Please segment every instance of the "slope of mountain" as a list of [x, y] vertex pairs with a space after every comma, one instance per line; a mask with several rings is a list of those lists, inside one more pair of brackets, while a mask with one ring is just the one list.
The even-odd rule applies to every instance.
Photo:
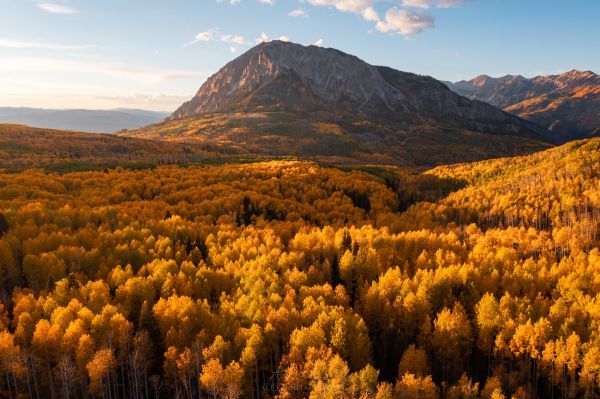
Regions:
[[33, 167], [47, 167], [51, 166], [63, 170], [93, 169], [99, 165], [105, 166], [141, 164], [146, 165], [187, 163], [198, 161], [216, 154], [206, 147], [192, 144], [178, 143], [169, 143], [126, 137], [120, 137], [109, 134], [83, 133], [68, 131], [34, 128], [26, 126], [9, 124], [0, 124], [0, 169], [17, 170]]
[[468, 81], [463, 81], [447, 84], [454, 91], [469, 98], [484, 101], [545, 127], [551, 131], [556, 142], [564, 142], [574, 139], [583, 138], [600, 134], [600, 76], [590, 71], [578, 71], [574, 70], [560, 75], [540, 76], [528, 79], [518, 75], [509, 75], [497, 78], [482, 75]]
[[22, 124], [42, 128], [60, 129], [98, 133], [112, 133], [120, 130], [137, 128], [154, 123], [166, 118], [169, 114], [164, 112], [160, 112], [132, 109], [97, 110], [71, 109], [66, 110], [50, 109], [25, 108], [0, 107], [0, 123], [11, 123]]
[[435, 79], [368, 64], [360, 59], [337, 50], [278, 41], [260, 44], [226, 65], [202, 85], [194, 98], [184, 104], [166, 121], [144, 128], [123, 133], [132, 136], [167, 140], [209, 142], [251, 153], [274, 155], [295, 155], [347, 162], [381, 162], [408, 165], [428, 165], [526, 153], [547, 147], [547, 132], [538, 126], [484, 103], [459, 96]]

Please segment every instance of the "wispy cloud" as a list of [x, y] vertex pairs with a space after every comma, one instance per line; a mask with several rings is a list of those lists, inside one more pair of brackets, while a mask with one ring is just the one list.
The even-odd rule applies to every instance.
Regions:
[[194, 38], [194, 39], [186, 43], [182, 47], [184, 48], [200, 42], [204, 42], [217, 41], [230, 44], [237, 45], [247, 45], [252, 43], [243, 36], [239, 35], [231, 34], [222, 34], [218, 32], [218, 29], [213, 29], [198, 33]]
[[435, 7], [440, 8], [451, 8], [460, 7], [462, 4], [462, 0], [402, 0], [402, 6], [407, 7], [413, 7], [427, 9]]
[[403, 0], [402, 2], [402, 6], [407, 7], [411, 7], [422, 8], [427, 9], [431, 7], [430, 1], [428, 0]]
[[60, 51], [69, 51], [91, 49], [103, 47], [96, 45], [69, 45], [52, 43], [29, 41], [14, 40], [14, 39], [0, 37], [0, 47], [6, 48], [25, 49], [42, 49]]
[[79, 13], [79, 10], [62, 4], [45, 2], [41, 2], [36, 5], [41, 9], [47, 12], [57, 14], [75, 14]]
[[0, 71], [37, 72], [67, 73], [99, 75], [121, 78], [136, 81], [158, 83], [158, 82], [190, 78], [201, 77], [207, 77], [208, 73], [195, 71], [163, 69], [156, 69], [131, 65], [94, 62], [76, 60], [55, 58], [25, 57], [16, 57], [5, 59], [0, 64]]
[[442, 8], [451, 8], [458, 7], [462, 6], [462, 0], [438, 0], [437, 3], [437, 7]]
[[264, 42], [268, 42], [272, 40], [278, 40], [288, 42], [292, 41], [291, 40], [288, 36], [285, 35], [272, 39], [264, 32], [262, 32], [259, 38], [255, 39], [255, 44], [259, 44]]
[[294, 17], [306, 17], [307, 15], [306, 11], [300, 8], [298, 8], [288, 13], [289, 16]]
[[193, 97], [193, 93], [186, 95], [178, 95], [158, 93], [154, 94], [136, 93], [130, 93], [132, 94], [114, 95], [93, 94], [89, 101], [93, 104], [97, 104], [104, 108], [136, 108], [161, 111], [173, 111], [183, 103]]
[[183, 103], [193, 97], [193, 91], [186, 95], [166, 93], [146, 93], [142, 92], [118, 93], [109, 88], [98, 86], [89, 86], [85, 87], [56, 84], [48, 87], [39, 87], [44, 82], [36, 82], [36, 86], [24, 87], [28, 82], [19, 82], [19, 91], [4, 90], [0, 95], [0, 106], [19, 106], [56, 109], [72, 109], [76, 108], [99, 109], [129, 108], [171, 112]]

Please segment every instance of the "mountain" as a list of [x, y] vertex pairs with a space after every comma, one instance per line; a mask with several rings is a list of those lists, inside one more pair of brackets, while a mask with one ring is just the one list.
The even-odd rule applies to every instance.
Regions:
[[82, 131], [97, 133], [112, 133], [120, 130], [137, 128], [157, 122], [168, 117], [170, 113], [131, 109], [97, 110], [71, 109], [66, 110], [50, 109], [24, 108], [0, 107], [0, 123], [10, 123], [23, 124], [35, 127]]
[[175, 111], [168, 120], [148, 127], [123, 133], [132, 136], [167, 140], [209, 142], [251, 153], [274, 155], [293, 155], [346, 162], [378, 162], [420, 166], [526, 153], [547, 147], [548, 136], [543, 128], [482, 102], [465, 98], [453, 92], [443, 83], [432, 78], [398, 71], [391, 68], [371, 65], [356, 57], [337, 50], [278, 41], [260, 44], [226, 65], [202, 85], [195, 96]]
[[540, 76], [529, 79], [519, 75], [509, 75], [498, 78], [482, 75], [468, 81], [463, 81], [447, 84], [451, 89], [457, 93], [473, 99], [484, 101], [547, 128], [553, 135], [555, 141], [564, 142], [575, 139], [600, 135], [600, 76], [590, 71], [578, 71], [574, 70], [560, 75]]

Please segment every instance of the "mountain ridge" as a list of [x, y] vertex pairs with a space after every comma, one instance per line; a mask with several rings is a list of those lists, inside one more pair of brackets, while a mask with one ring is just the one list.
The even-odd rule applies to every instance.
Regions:
[[506, 111], [536, 123], [548, 129], [556, 142], [560, 143], [575, 139], [584, 138], [599, 134], [600, 124], [600, 76], [591, 71], [572, 70], [561, 74], [544, 76], [540, 75], [529, 79], [518, 75], [508, 75], [499, 78], [495, 78], [485, 75], [480, 75], [470, 80], [463, 80], [455, 83], [447, 82], [448, 87], [457, 93], [472, 99], [476, 99], [487, 102]]
[[[435, 108], [434, 116], [447, 115], [443, 110], [451, 103], [453, 116], [464, 118], [459, 122], [465, 125], [479, 117], [504, 122], [509, 131], [536, 130], [533, 124], [523, 128], [525, 124], [509, 115], [478, 102], [468, 103], [450, 93], [442, 83], [430, 77], [398, 71], [388, 67], [371, 65], [352, 55], [333, 49], [311, 46], [305, 46], [283, 41], [263, 42], [227, 64], [202, 85], [192, 100], [185, 103], [172, 114], [171, 119], [178, 119], [195, 115], [244, 110], [263, 111], [307, 111], [306, 101], [316, 103], [307, 110], [329, 107], [330, 112], [357, 112], [367, 117], [401, 124], [419, 112], [420, 120], [424, 119], [424, 108], [428, 107], [427, 111]], [[266, 99], [258, 96], [269, 84], [285, 81], [290, 88], [299, 84], [304, 90], [297, 89], [296, 98], [302, 99], [300, 107], [294, 107], [290, 101], [283, 102], [274, 100], [271, 96]], [[436, 102], [430, 95], [432, 91], [439, 97], [443, 97], [444, 103]], [[419, 101], [429, 97], [430, 101], [423, 103]], [[471, 123], [470, 128], [482, 128]]]
[[337, 50], [278, 41], [260, 44], [228, 63], [202, 85], [192, 99], [184, 103], [166, 121], [119, 134], [172, 141], [215, 143], [253, 154], [302, 156], [312, 158], [333, 158], [347, 162], [377, 162], [416, 165], [437, 165], [442, 163], [519, 154], [546, 148], [549, 137], [545, 129], [483, 102], [466, 98], [451, 91], [445, 84], [430, 77], [400, 71], [387, 67], [370, 65], [357, 57]]

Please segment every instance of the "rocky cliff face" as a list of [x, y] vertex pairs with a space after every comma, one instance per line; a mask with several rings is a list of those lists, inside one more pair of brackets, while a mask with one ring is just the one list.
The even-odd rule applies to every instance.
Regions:
[[494, 78], [484, 75], [479, 76], [469, 81], [463, 81], [447, 84], [454, 91], [469, 98], [484, 101], [496, 106], [521, 117], [532, 121], [548, 129], [556, 142], [563, 142], [573, 139], [588, 137], [592, 135], [598, 135], [600, 131], [600, 76], [590, 71], [578, 71], [574, 70], [560, 75], [540, 76], [528, 79], [521, 76], [509, 75], [499, 78]]
[[280, 111], [300, 113], [328, 113], [342, 118], [348, 115], [367, 117], [395, 128], [403, 128], [422, 123], [441, 123], [482, 132], [513, 133], [539, 138], [544, 133], [542, 129], [484, 103], [467, 99], [451, 91], [442, 83], [432, 78], [398, 71], [391, 68], [373, 66], [355, 57], [336, 50], [277, 41], [261, 44], [229, 63], [204, 83], [193, 99], [183, 105], [173, 113], [172, 118], [177, 119], [198, 115], [227, 112]]
[[273, 93], [273, 98], [263, 100], [261, 104], [256, 101], [242, 101], [282, 79], [295, 86], [302, 86], [307, 96], [312, 96], [315, 100], [334, 108], [349, 102], [358, 109], [372, 102], [381, 102], [390, 110], [401, 109], [405, 100], [404, 95], [385, 81], [377, 69], [355, 57], [333, 50], [312, 46], [306, 47], [288, 42], [275, 41], [261, 44], [229, 63], [203, 85], [192, 100], [186, 103], [173, 114], [175, 118], [237, 109], [241, 106], [246, 108], [262, 106], [284, 108], [294, 108], [293, 104], [284, 104], [278, 97], [278, 93]]

